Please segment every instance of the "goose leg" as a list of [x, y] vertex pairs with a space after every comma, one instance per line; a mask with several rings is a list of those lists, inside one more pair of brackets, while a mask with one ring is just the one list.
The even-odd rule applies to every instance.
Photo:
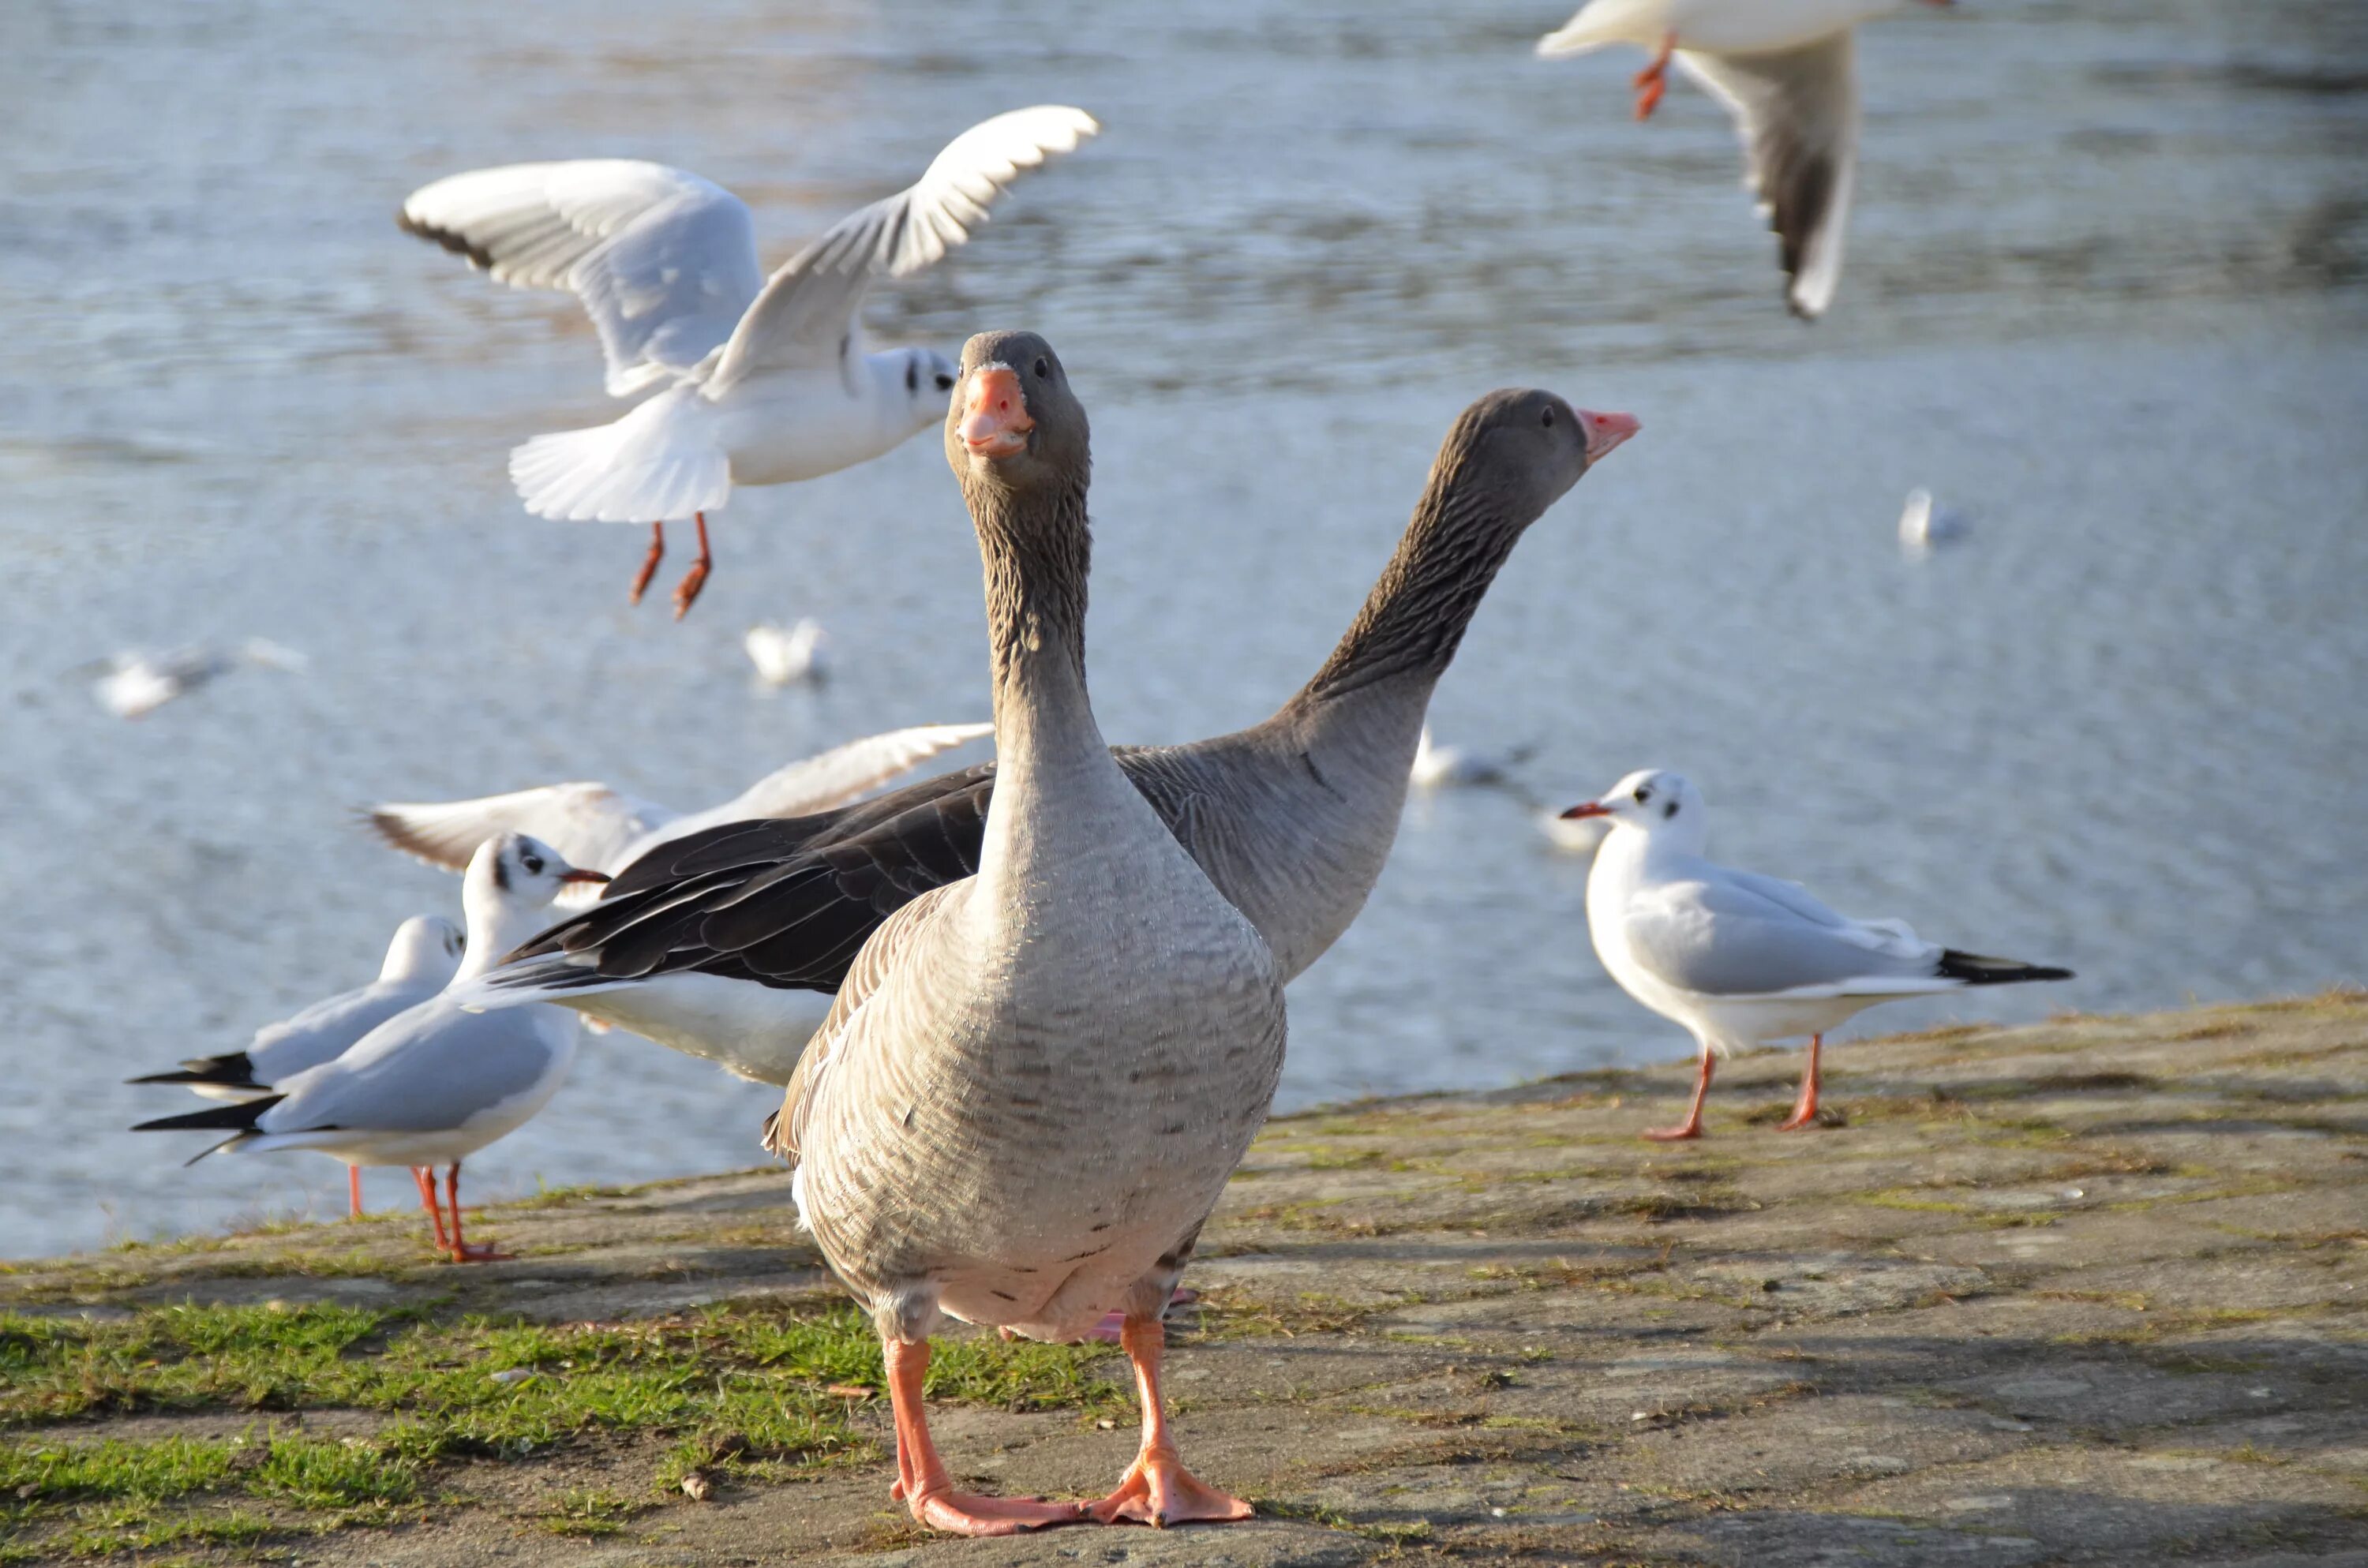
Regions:
[[411, 1170], [420, 1193], [423, 1207], [430, 1215], [434, 1229], [436, 1247], [438, 1251], [449, 1253], [451, 1248], [436, 1192], [434, 1175], [430, 1167], [414, 1166]]
[[364, 1211], [359, 1165], [349, 1165], [348, 1170], [349, 1219], [360, 1219]]
[[462, 1231], [461, 1210], [458, 1197], [458, 1181], [461, 1162], [455, 1161], [448, 1168], [446, 1177], [446, 1196], [452, 1221], [450, 1254], [455, 1262], [472, 1262], [503, 1260], [512, 1256], [499, 1251], [492, 1243], [472, 1246], [465, 1242]]
[[1668, 33], [1647, 66], [1634, 78], [1633, 85], [1636, 90], [1634, 118], [1640, 121], [1649, 119], [1666, 93], [1666, 73], [1676, 44], [1676, 34]]
[[712, 570], [712, 561], [703, 511], [694, 514], [698, 542], [698, 553], [692, 565], [678, 585], [673, 596], [676, 619], [680, 620], [698, 597]]
[[665, 554], [664, 523], [659, 521], [652, 524], [652, 541], [643, 562], [629, 589], [629, 606], [638, 606], [649, 583]]
[[1814, 1034], [1794, 1109], [1788, 1119], [1779, 1124], [1779, 1131], [1793, 1131], [1816, 1124], [1818, 1109], [1819, 1062], [1822, 1036]]
[[954, 1492], [928, 1432], [923, 1391], [931, 1349], [926, 1340], [913, 1346], [891, 1338], [882, 1345], [894, 1424], [899, 1477], [891, 1496], [905, 1502], [915, 1520], [925, 1527], [970, 1537], [1010, 1535], [1079, 1519], [1081, 1509], [1076, 1504], [1051, 1504], [1036, 1498], [1005, 1499]]
[[[1087, 1337], [1097, 1342], [1114, 1344], [1122, 1343], [1122, 1332], [1127, 1314], [1123, 1310], [1114, 1309], [1105, 1315]], [[1192, 1303], [1200, 1299], [1199, 1292], [1190, 1288], [1178, 1286], [1173, 1290], [1167, 1303], [1167, 1308]], [[1002, 1332], [1007, 1339], [1013, 1336], [1008, 1329]]]
[[1706, 1045], [1701, 1051], [1697, 1081], [1687, 1119], [1678, 1126], [1646, 1131], [1642, 1136], [1650, 1141], [1669, 1142], [1694, 1140], [1702, 1137], [1702, 1117], [1704, 1102], [1713, 1072], [1713, 1053]]
[[1182, 1467], [1165, 1419], [1160, 1383], [1165, 1341], [1164, 1323], [1156, 1318], [1128, 1318], [1121, 1339], [1134, 1367], [1143, 1416], [1142, 1447], [1114, 1492], [1087, 1510], [1097, 1522], [1107, 1524], [1128, 1520], [1159, 1527], [1195, 1521], [1229, 1522], [1250, 1518], [1252, 1505], [1199, 1481]]

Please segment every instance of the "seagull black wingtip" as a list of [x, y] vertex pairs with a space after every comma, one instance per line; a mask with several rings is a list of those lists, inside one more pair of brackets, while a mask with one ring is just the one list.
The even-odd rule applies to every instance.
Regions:
[[263, 1113], [284, 1099], [285, 1095], [272, 1095], [233, 1104], [220, 1105], [176, 1116], [151, 1119], [132, 1126], [130, 1131], [235, 1130], [248, 1133]]

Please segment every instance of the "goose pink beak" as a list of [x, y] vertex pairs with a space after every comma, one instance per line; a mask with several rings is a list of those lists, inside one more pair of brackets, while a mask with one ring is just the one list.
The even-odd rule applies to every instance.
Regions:
[[1611, 809], [1599, 801], [1588, 801], [1574, 806], [1558, 814], [1563, 820], [1571, 820], [1611, 815]]
[[1578, 408], [1577, 413], [1586, 435], [1586, 455], [1590, 464], [1599, 460], [1638, 432], [1641, 424], [1634, 415], [1624, 413], [1599, 413]]
[[1033, 425], [1017, 373], [1006, 366], [991, 365], [973, 372], [969, 399], [959, 433], [972, 454], [991, 459], [1009, 458], [1024, 450]]

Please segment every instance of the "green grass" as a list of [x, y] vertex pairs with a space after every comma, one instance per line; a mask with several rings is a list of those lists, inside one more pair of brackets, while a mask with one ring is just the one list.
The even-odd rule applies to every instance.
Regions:
[[[669, 1485], [689, 1468], [719, 1466], [774, 1474], [871, 1455], [871, 1443], [849, 1426], [850, 1389], [883, 1392], [879, 1346], [868, 1320], [851, 1307], [761, 1303], [622, 1324], [552, 1325], [411, 1308], [181, 1306], [143, 1310], [126, 1321], [97, 1321], [0, 1313], [0, 1564], [36, 1534], [44, 1551], [88, 1554], [246, 1540], [290, 1516], [333, 1526], [382, 1524], [424, 1496], [436, 1466], [462, 1458], [519, 1459], [588, 1437], [658, 1437], [673, 1443], [652, 1484]], [[1019, 1409], [1125, 1410], [1128, 1393], [1108, 1376], [1114, 1351], [968, 1337], [939, 1341], [928, 1381], [931, 1398]], [[324, 1410], [372, 1413], [384, 1420], [370, 1437], [336, 1440], [250, 1427], [247, 1438], [79, 1439], [73, 1423], [117, 1414], [254, 1415]], [[620, 1507], [586, 1492], [542, 1518], [543, 1527], [576, 1535], [615, 1528]], [[267, 1506], [268, 1517], [220, 1508], [233, 1498]]]

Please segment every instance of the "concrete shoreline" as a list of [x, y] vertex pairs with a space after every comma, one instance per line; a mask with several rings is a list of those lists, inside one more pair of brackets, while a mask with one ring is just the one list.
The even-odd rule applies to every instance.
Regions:
[[[1251, 1525], [1170, 1531], [1075, 1528], [1000, 1543], [925, 1540], [893, 1504], [882, 1402], [780, 1346], [813, 1320], [853, 1335], [812, 1249], [794, 1239], [783, 1172], [753, 1172], [505, 1205], [471, 1226], [519, 1256], [467, 1270], [430, 1262], [416, 1214], [9, 1264], [0, 1279], [0, 1562], [722, 1562], [1350, 1564], [1381, 1560], [1747, 1564], [2368, 1563], [2368, 992], [1853, 1042], [1829, 1053], [1829, 1099], [1843, 1125], [1782, 1135], [1798, 1057], [1770, 1053], [1723, 1073], [1702, 1143], [1653, 1146], [1634, 1137], [1682, 1102], [1690, 1068], [1589, 1073], [1497, 1092], [1375, 1102], [1275, 1119], [1234, 1182], [1190, 1277], [1206, 1299], [1173, 1318], [1178, 1429], [1188, 1463], [1260, 1505]], [[933, 1415], [955, 1473], [1000, 1490], [1099, 1495], [1133, 1452], [1133, 1418], [1108, 1355], [986, 1346]], [[766, 1437], [715, 1402], [742, 1387], [809, 1414], [811, 1442]], [[277, 1322], [351, 1331], [331, 1353], [255, 1335]], [[302, 1479], [345, 1453], [385, 1484]], [[862, 1377], [860, 1335], [827, 1350]], [[529, 1403], [540, 1437], [502, 1437]]]

